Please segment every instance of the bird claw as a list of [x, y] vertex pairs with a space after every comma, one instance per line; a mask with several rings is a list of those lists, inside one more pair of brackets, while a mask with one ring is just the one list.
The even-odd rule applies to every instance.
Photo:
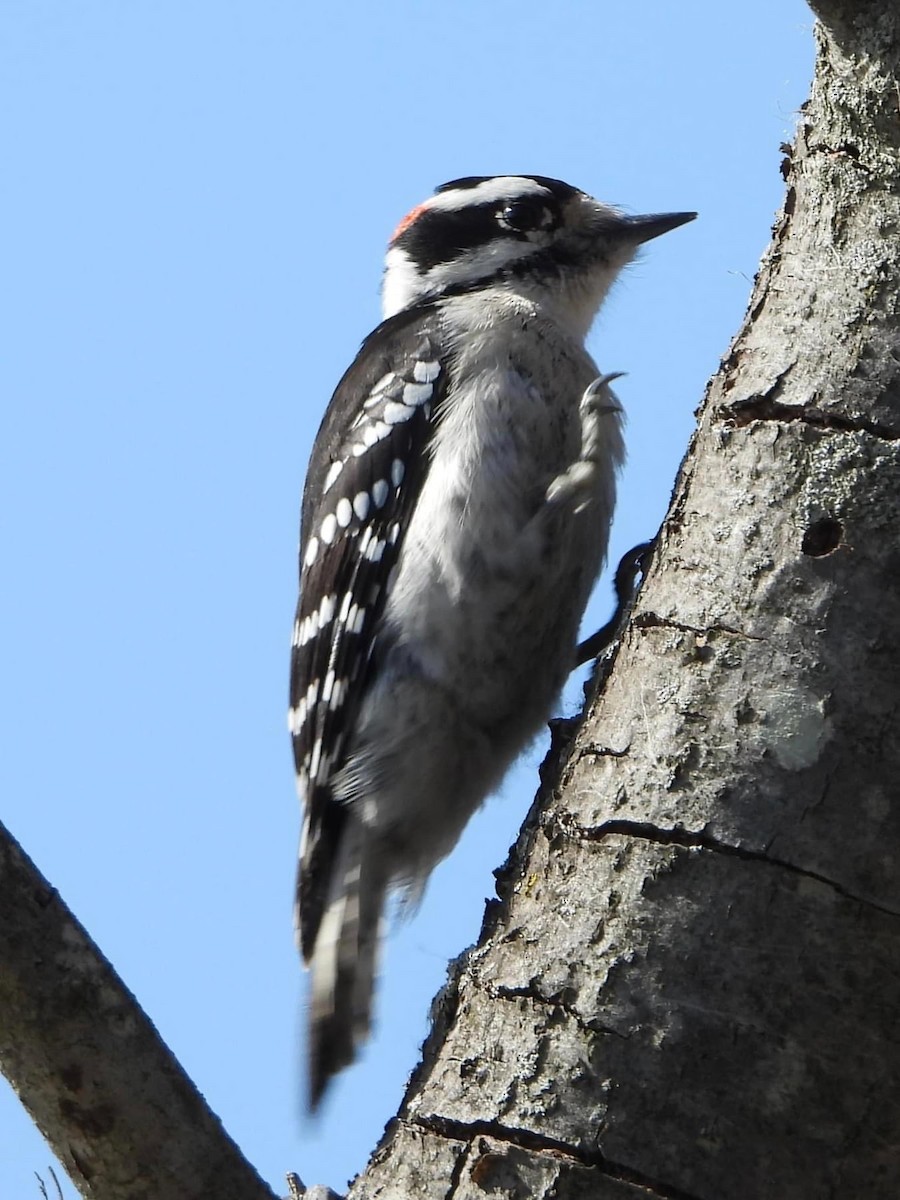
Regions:
[[606, 461], [606, 457], [601, 451], [603, 440], [601, 425], [604, 417], [623, 412], [622, 408], [608, 387], [609, 383], [622, 376], [623, 372], [615, 372], [596, 378], [584, 391], [579, 406], [582, 430], [582, 444], [579, 458], [564, 472], [557, 476], [548, 487], [545, 494], [546, 503], [555, 508], [564, 503], [572, 503], [573, 513], [578, 513], [588, 505], [593, 497], [600, 460]]
[[623, 555], [615, 572], [614, 585], [617, 603], [614, 613], [610, 620], [591, 636], [579, 644], [576, 650], [575, 666], [579, 666], [588, 661], [597, 659], [613, 642], [619, 635], [634, 603], [637, 591], [637, 578], [644, 575], [647, 559], [656, 539], [636, 545]]

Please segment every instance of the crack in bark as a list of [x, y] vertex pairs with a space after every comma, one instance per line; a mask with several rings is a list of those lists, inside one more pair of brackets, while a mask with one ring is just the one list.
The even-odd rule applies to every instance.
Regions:
[[864, 432], [879, 439], [891, 442], [900, 439], [900, 432], [892, 427], [860, 417], [848, 417], [840, 414], [827, 412], [813, 404], [803, 405], [787, 405], [774, 398], [780, 390], [783, 376], [779, 376], [775, 385], [765, 394], [751, 397], [720, 408], [718, 412], [719, 417], [732, 422], [741, 429], [754, 420], [791, 422], [800, 421], [817, 428], [848, 433]]
[[618, 749], [608, 746], [604, 746], [597, 743], [592, 743], [583, 747], [579, 750], [576, 762], [580, 762], [583, 758], [625, 758], [629, 755], [631, 747], [629, 745], [622, 749]]
[[845, 142], [837, 146], [831, 146], [825, 143], [813, 143], [807, 142], [807, 156], [822, 154], [832, 158], [837, 157], [848, 159], [855, 167], [869, 175], [873, 173], [871, 168], [862, 161], [862, 152], [857, 144], [850, 142]]
[[761, 637], [721, 624], [715, 624], [705, 627], [695, 627], [669, 618], [665, 618], [652, 611], [644, 611], [635, 616], [632, 623], [634, 627], [640, 629], [665, 628], [697, 636], [705, 636], [718, 633], [733, 637], [756, 641], [764, 641]]
[[495, 1121], [482, 1119], [466, 1122], [434, 1114], [403, 1118], [403, 1123], [409, 1127], [446, 1140], [472, 1144], [477, 1137], [485, 1137], [533, 1154], [565, 1159], [573, 1165], [598, 1171], [612, 1179], [642, 1188], [660, 1200], [702, 1200], [698, 1196], [610, 1159], [597, 1150], [591, 1151], [525, 1128], [507, 1126]]
[[449, 1187], [444, 1200], [452, 1200], [457, 1193], [473, 1144], [469, 1142], [463, 1152], [456, 1157], [449, 1181]]
[[664, 829], [651, 823], [625, 819], [612, 819], [595, 828], [582, 827], [573, 819], [562, 819], [557, 815], [553, 821], [564, 834], [595, 842], [603, 841], [608, 835], [622, 834], [664, 845], [672, 845], [693, 849], [701, 849], [751, 862], [757, 862], [786, 870], [802, 877], [814, 880], [832, 889], [843, 898], [892, 917], [900, 917], [900, 911], [857, 894], [836, 881], [818, 872], [768, 854], [723, 842], [706, 833], [679, 828]]
[[628, 1036], [610, 1027], [587, 1019], [558, 996], [547, 996], [527, 986], [519, 986], [493, 985], [479, 978], [474, 970], [469, 978], [491, 999], [505, 1001], [524, 999], [540, 1008], [545, 1008], [563, 1013], [576, 1024], [580, 1031], [587, 1035], [597, 1034], [613, 1036], [621, 1040], [628, 1040]]

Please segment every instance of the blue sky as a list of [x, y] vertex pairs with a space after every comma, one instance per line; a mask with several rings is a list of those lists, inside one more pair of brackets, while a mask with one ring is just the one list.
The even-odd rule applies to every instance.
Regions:
[[[505, 0], [307, 4], [282, 0], [6, 0], [0, 13], [0, 128], [5, 180], [2, 190], [0, 529], [3, 550], [1, 815], [110, 958], [237, 1142], [280, 1194], [286, 1170], [340, 1188], [360, 1169], [399, 1100], [448, 961], [475, 939], [493, 879], [533, 795], [543, 742], [525, 756], [435, 877], [417, 918], [396, 930], [389, 943], [373, 1041], [362, 1063], [341, 1077], [316, 1123], [299, 1116], [302, 984], [290, 920], [298, 816], [285, 725], [287, 651], [295, 597], [298, 502], [311, 442], [334, 385], [376, 319], [383, 244], [401, 216], [439, 183], [468, 173], [531, 172], [557, 176], [631, 212], [698, 209], [700, 220], [653, 243], [614, 291], [588, 343], [603, 370], [628, 372], [615, 388], [628, 414], [628, 455], [612, 542], [612, 558], [658, 529], [706, 382], [736, 331], [781, 192], [779, 143], [789, 138], [812, 71], [812, 16], [800, 0], [765, 0], [746, 5]], [[0, 1089], [0, 1197], [33, 1195], [51, 1157], [7, 1087]], [[605, 580], [588, 611], [588, 628], [604, 622], [611, 606]], [[560, 710], [573, 713], [581, 689], [573, 681]]]

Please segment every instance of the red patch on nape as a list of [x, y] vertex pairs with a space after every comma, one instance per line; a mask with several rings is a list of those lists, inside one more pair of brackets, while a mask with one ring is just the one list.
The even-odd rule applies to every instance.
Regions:
[[396, 242], [399, 238], [418, 218], [420, 214], [428, 208], [428, 202], [423, 202], [412, 209], [399, 223], [391, 237], [390, 242], [392, 244]]

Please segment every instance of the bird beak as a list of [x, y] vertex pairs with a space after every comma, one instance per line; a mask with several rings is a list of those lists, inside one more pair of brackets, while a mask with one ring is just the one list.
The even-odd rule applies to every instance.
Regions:
[[631, 236], [636, 244], [640, 244], [657, 237], [695, 219], [699, 215], [695, 212], [670, 213], [630, 216], [621, 217], [624, 232]]

